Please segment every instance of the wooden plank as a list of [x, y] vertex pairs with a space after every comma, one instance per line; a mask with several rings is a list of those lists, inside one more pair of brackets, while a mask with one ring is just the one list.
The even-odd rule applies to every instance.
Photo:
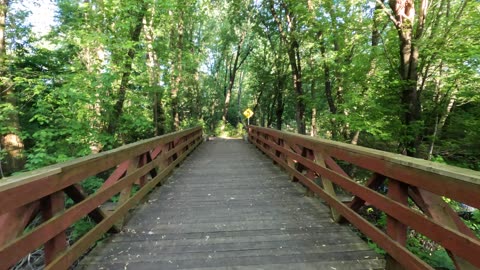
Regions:
[[448, 197], [467, 204], [476, 208], [480, 208], [480, 200], [475, 199], [480, 196], [480, 172], [432, 162], [359, 146], [315, 138], [308, 136], [285, 132], [281, 132], [270, 129], [252, 126], [252, 131], [270, 134], [279, 138], [296, 143], [313, 150], [320, 151], [324, 151], [326, 154], [369, 170], [374, 171], [393, 179], [428, 190], [436, 194]]
[[[3, 205], [0, 209], [0, 215], [13, 209], [44, 197], [61, 190], [90, 176], [95, 175], [117, 165], [133, 156], [136, 156], [152, 149], [160, 144], [170, 141], [174, 138], [188, 134], [193, 133], [197, 136], [201, 133], [201, 127], [197, 127], [141, 141], [97, 154], [88, 156], [52, 166], [47, 169], [43, 169], [30, 172], [25, 176], [21, 175], [8, 178], [4, 181], [0, 181], [0, 205]], [[28, 194], [28, 196], [16, 196], [16, 194]]]
[[[336, 193], [333, 185], [331, 181], [326, 178], [326, 177], [322, 176], [321, 178], [324, 191], [331, 196], [337, 198]], [[314, 156], [314, 162], [320, 166], [325, 167], [326, 169], [326, 165], [324, 157], [321, 153], [317, 152], [313, 152]], [[339, 221], [341, 217], [337, 211], [332, 207], [330, 207], [331, 211], [332, 218], [335, 222]]]
[[127, 170], [130, 165], [131, 160], [127, 160], [118, 165], [118, 166], [115, 170], [107, 179], [104, 183], [99, 189], [100, 190], [106, 189], [112, 185], [122, 177], [124, 176]]
[[[186, 157], [189, 152], [193, 151], [195, 147], [181, 155], [173, 162], [153, 179], [150, 181], [132, 197], [118, 206], [116, 210], [106, 219], [105, 219], [75, 243], [69, 249], [50, 264], [46, 266], [45, 270], [58, 269], [67, 269], [71, 265], [98, 239], [120, 218], [126, 214], [128, 210], [132, 208], [161, 181], [168, 175], [170, 171]], [[196, 145], [200, 144], [203, 141], [198, 140]]]
[[[151, 162], [157, 157], [156, 155], [153, 159], [151, 152], [147, 152], [145, 155], [144, 160], [144, 164], [146, 164]], [[152, 169], [149, 173], [152, 179], [153, 178], [157, 175], [157, 174], [157, 168]]]
[[[438, 222], [453, 229], [460, 231], [466, 235], [470, 236], [472, 238], [476, 238], [476, 236], [466, 225], [447, 203], [439, 196], [430, 192], [413, 187], [409, 187], [409, 194], [412, 199], [427, 216]], [[448, 254], [452, 259], [457, 269], [475, 269], [475, 267], [469, 262], [462, 258], [462, 254], [457, 254], [447, 250]]]
[[326, 165], [331, 169], [336, 172], [346, 177], [350, 178], [350, 176], [339, 166], [335, 160], [334, 160], [329, 156], [322, 152], [321, 152], [325, 160]]
[[384, 262], [371, 251], [366, 244], [347, 227], [332, 223], [326, 207], [316, 199], [303, 197], [303, 190], [288, 182], [288, 176], [272, 165], [267, 159], [240, 140], [228, 140], [216, 139], [206, 143], [192, 155], [161, 189], [157, 189], [150, 194], [146, 203], [134, 211], [122, 234], [113, 237], [94, 249], [87, 257], [80, 262], [80, 268], [87, 267], [87, 269], [136, 267], [141, 270], [150, 261], [149, 267], [165, 269], [196, 267], [219, 267], [237, 269], [256, 269], [257, 263], [276, 263], [277, 269], [283, 269], [294, 260], [304, 263], [304, 269], [315, 269], [316, 263], [328, 261], [340, 269], [349, 263], [363, 269], [383, 269]]
[[[313, 169], [320, 175], [325, 176], [336, 184], [369, 202], [377, 208], [383, 211], [389, 215], [401, 221], [405, 224], [411, 227], [445, 247], [459, 254], [461, 254], [475, 265], [480, 265], [480, 257], [472, 255], [476, 252], [480, 253], [480, 241], [455, 230], [446, 227], [430, 219], [425, 217], [419, 213], [410, 209], [404, 205], [398, 203], [355, 182], [350, 179], [328, 169], [321, 167], [307, 159], [277, 146], [273, 146], [288, 155], [302, 163], [307, 167]], [[462, 246], [457, 244], [462, 242]]]
[[[131, 194], [134, 183], [138, 183], [143, 176], [145, 175], [141, 175], [140, 177], [136, 179], [132, 182], [127, 185], [121, 190], [117, 204], [118, 205], [116, 206], [121, 205], [131, 197]], [[131, 174], [137, 170], [137, 169], [142, 167], [141, 158], [142, 160], [143, 156], [142, 154], [141, 156], [132, 158], [129, 163], [129, 166], [126, 173], [127, 175]], [[124, 221], [124, 217], [120, 217], [115, 224], [119, 229], [123, 228]]]
[[[65, 199], [64, 193], [60, 191], [53, 194], [41, 200], [41, 208], [40, 208], [43, 220], [48, 220], [60, 214], [64, 211], [65, 207], [64, 203]], [[64, 251], [67, 247], [67, 240], [66, 231], [64, 230], [56, 234], [49, 240], [44, 244], [44, 253], [46, 265], [52, 261], [57, 257], [59, 253]]]
[[[86, 199], [88, 196], [84, 191], [82, 187], [78, 184], [74, 184], [74, 185], [67, 187], [64, 191], [67, 195], [69, 197], [76, 203], [79, 203]], [[88, 213], [88, 215], [92, 220], [98, 224], [99, 223], [108, 216], [100, 207], [99, 207]], [[108, 231], [111, 233], [116, 233], [120, 232], [121, 229], [116, 226], [114, 226]]]
[[[286, 162], [290, 168], [294, 169], [295, 168], [295, 164], [294, 160], [290, 157], [286, 155], [285, 154], [285, 158]], [[283, 147], [285, 149], [291, 148], [290, 147], [290, 146], [284, 142]], [[291, 181], [296, 182], [298, 181], [292, 174], [291, 177]], [[259, 142], [260, 141], [260, 137], [258, 137]]]
[[[367, 187], [375, 191], [385, 182], [386, 178], [386, 177], [380, 174], [376, 173], [372, 173], [371, 177], [369, 179], [365, 185]], [[352, 210], [357, 211], [365, 204], [365, 200], [357, 196], [355, 196], [353, 200], [349, 203], [349, 206]]]
[[5, 245], [17, 237], [22, 234], [25, 228], [37, 214], [39, 211], [40, 206], [40, 202], [37, 201], [17, 208], [11, 211], [0, 216], [0, 247]]
[[[429, 265], [419, 259], [404, 247], [394, 241], [382, 231], [372, 225], [362, 217], [351, 209], [343, 204], [342, 202], [328, 194], [320, 187], [308, 178], [291, 168], [284, 162], [272, 155], [271, 158], [275, 159], [282, 166], [298, 177], [301, 181], [315, 192], [332, 206], [336, 208], [342, 215], [365, 234], [387, 251], [390, 255], [402, 263], [407, 269], [427, 269], [434, 270]], [[290, 151], [294, 156], [296, 154]], [[259, 144], [260, 149], [263, 149]], [[330, 177], [328, 178], [333, 180], [334, 180]]]
[[[137, 170], [123, 178], [109, 188], [98, 192], [78, 204], [73, 206], [67, 210], [60, 216], [55, 217], [44, 223], [31, 232], [23, 236], [6, 246], [0, 248], [0, 269], [2, 269], [3, 264], [7, 265], [11, 265], [30, 252], [52, 238], [54, 236], [67, 229], [70, 225], [84, 216], [129, 185], [141, 176], [145, 174], [160, 163], [162, 159], [156, 159], [155, 161]], [[173, 149], [165, 154], [165, 158], [169, 158], [177, 152]]]
[[[395, 241], [401, 245], [406, 247], [407, 239], [407, 226], [400, 221], [390, 215], [387, 215], [387, 234]], [[388, 182], [388, 197], [404, 205], [408, 206], [408, 185], [401, 182], [395, 180], [389, 179]], [[386, 269], [391, 270], [400, 270], [404, 269], [401, 263], [391, 256], [387, 256]]]
[[161, 154], [162, 150], [163, 150], [163, 146], [159, 146], [157, 147], [153, 150], [151, 152], [151, 158], [154, 159], [160, 154]]

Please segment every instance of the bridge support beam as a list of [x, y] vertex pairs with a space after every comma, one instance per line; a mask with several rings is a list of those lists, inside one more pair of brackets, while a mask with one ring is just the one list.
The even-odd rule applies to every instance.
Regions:
[[[65, 207], [65, 196], [63, 191], [58, 191], [42, 199], [41, 204], [41, 210], [42, 216], [44, 220], [48, 220], [59, 214], [64, 211]], [[67, 246], [67, 240], [66, 231], [62, 231], [44, 244], [45, 262], [47, 265], [53, 261], [60, 253], [66, 250]]]

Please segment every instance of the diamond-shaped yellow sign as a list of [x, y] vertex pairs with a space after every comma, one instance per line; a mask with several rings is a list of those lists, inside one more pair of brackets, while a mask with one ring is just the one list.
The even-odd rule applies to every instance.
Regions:
[[253, 112], [252, 110], [248, 109], [246, 109], [243, 113], [244, 116], [248, 119], [252, 117], [254, 113]]

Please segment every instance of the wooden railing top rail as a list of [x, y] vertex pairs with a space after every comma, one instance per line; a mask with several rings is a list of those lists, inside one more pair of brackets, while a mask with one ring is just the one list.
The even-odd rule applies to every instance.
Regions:
[[[116, 165], [121, 161], [133, 156], [137, 156], [159, 145], [202, 129], [200, 126], [171, 133], [165, 135], [143, 140], [100, 153], [94, 154], [49, 166], [2, 179], [0, 179], [0, 211], [0, 215], [12, 209], [21, 206], [55, 192], [84, 179], [84, 178], [101, 172]], [[20, 199], [18, 194], [27, 195]]]
[[[161, 184], [169, 174], [203, 140], [201, 126], [172, 133], [123, 146], [116, 149], [54, 165], [5, 179], [0, 181], [0, 243], [0, 270], [7, 269], [34, 250], [43, 246], [45, 254], [45, 269], [67, 269], [106, 232], [118, 232], [121, 228], [124, 217], [128, 212], [133, 207], [156, 186]], [[67, 231], [73, 224], [88, 215], [97, 225], [73, 243], [67, 243]], [[87, 194], [80, 184], [83, 180], [101, 173], [109, 175], [100, 188], [91, 194]], [[24, 233], [24, 229], [40, 213], [43, 222]], [[109, 213], [105, 212], [100, 206], [108, 201], [116, 207]], [[74, 202], [68, 209], [65, 204], [65, 194]], [[138, 187], [137, 192], [132, 192], [134, 185]]]
[[[290, 173], [292, 180], [299, 181], [311, 191], [321, 197], [331, 207], [333, 220], [340, 221], [345, 218], [388, 253], [387, 268], [392, 269], [434, 269], [406, 249], [409, 228], [438, 243], [446, 249], [457, 269], [480, 269], [480, 240], [467, 226], [458, 215], [441, 197], [444, 196], [480, 209], [480, 172], [439, 164], [368, 148], [255, 126], [249, 126], [249, 138], [252, 143]], [[358, 213], [361, 207], [366, 204], [386, 214], [387, 219], [386, 228], [378, 228]], [[346, 162], [372, 172], [366, 184], [362, 185], [350, 177], [336, 161]], [[345, 204], [337, 198], [336, 193], [340, 188], [355, 197], [350, 203]]]
[[310, 149], [320, 151], [330, 156], [370, 170], [378, 172], [388, 177], [391, 177], [409, 184], [421, 187], [436, 193], [465, 203], [476, 208], [480, 208], [480, 172], [472, 170], [448, 165], [388, 152], [350, 144], [303, 135], [255, 126], [250, 126], [254, 129], [273, 136], [279, 139], [286, 140], [299, 144]]

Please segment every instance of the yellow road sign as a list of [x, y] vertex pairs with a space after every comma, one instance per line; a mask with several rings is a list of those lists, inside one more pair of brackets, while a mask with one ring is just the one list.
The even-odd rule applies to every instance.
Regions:
[[248, 119], [252, 117], [254, 113], [253, 112], [252, 110], [248, 109], [246, 109], [243, 113], [244, 116]]

